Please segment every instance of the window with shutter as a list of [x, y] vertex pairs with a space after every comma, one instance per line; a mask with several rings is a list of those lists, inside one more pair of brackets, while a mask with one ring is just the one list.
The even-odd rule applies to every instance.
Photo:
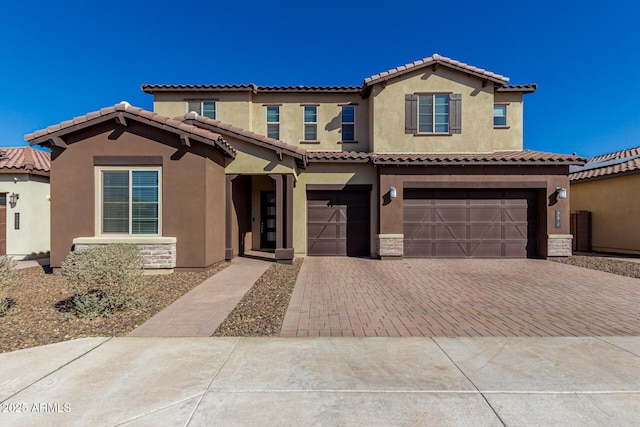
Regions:
[[405, 134], [450, 134], [461, 133], [461, 94], [405, 94]]

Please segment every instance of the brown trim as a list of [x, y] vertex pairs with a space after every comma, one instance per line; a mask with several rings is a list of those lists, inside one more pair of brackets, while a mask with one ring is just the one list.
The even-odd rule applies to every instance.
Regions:
[[512, 103], [510, 102], [494, 102], [494, 106], [500, 106], [505, 105], [503, 106], [508, 106]]
[[322, 104], [318, 103], [300, 103], [299, 105], [304, 107], [305, 106], [314, 106], [318, 107]]
[[233, 257], [233, 246], [232, 227], [233, 193], [233, 185], [232, 181], [239, 175], [225, 175], [226, 179], [225, 219], [226, 224], [225, 231], [225, 261], [230, 261]]
[[162, 156], [93, 156], [93, 162], [94, 166], [163, 166], [163, 160]]
[[336, 105], [340, 107], [349, 106], [356, 106], [360, 104], [357, 102], [350, 102], [348, 103], [340, 103]]
[[356, 144], [360, 142], [356, 140], [354, 141], [337, 141], [337, 144]]
[[403, 188], [423, 188], [427, 189], [454, 188], [485, 189], [507, 189], [518, 188], [547, 189], [547, 181], [506, 181], [496, 182], [480, 181], [468, 182], [427, 182], [405, 181], [403, 184]]
[[372, 191], [372, 184], [306, 184], [306, 191]]
[[510, 129], [510, 126], [495, 126], [492, 128], [497, 129]]
[[28, 171], [24, 169], [20, 169], [14, 168], [15, 169], [7, 168], [2, 168], [4, 169], [0, 169], [0, 174], [22, 174], [40, 176], [46, 177], [50, 177], [50, 172], [46, 171], [40, 171], [36, 170]]
[[[263, 107], [270, 106], [279, 106], [279, 107], [283, 105], [282, 103], [263, 103], [262, 105]], [[275, 123], [274, 121], [273, 123]]]
[[285, 177], [285, 248], [293, 248], [293, 198], [294, 182], [294, 178], [292, 174], [286, 174]]
[[301, 144], [320, 144], [320, 141], [315, 140], [313, 141], [306, 141], [302, 140], [298, 142]]

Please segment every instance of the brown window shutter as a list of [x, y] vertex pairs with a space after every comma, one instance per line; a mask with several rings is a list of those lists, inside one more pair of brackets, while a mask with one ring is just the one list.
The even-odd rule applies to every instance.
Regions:
[[417, 104], [418, 96], [414, 94], [405, 94], [405, 134], [413, 134], [417, 133]]
[[461, 94], [449, 94], [449, 127], [450, 133], [455, 134], [461, 134]]

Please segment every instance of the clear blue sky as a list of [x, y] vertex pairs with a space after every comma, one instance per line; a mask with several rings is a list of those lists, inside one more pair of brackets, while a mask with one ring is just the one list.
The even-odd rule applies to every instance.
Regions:
[[139, 90], [142, 83], [253, 83], [268, 85], [358, 85], [368, 76], [437, 53], [511, 77], [511, 84], [539, 83], [539, 91], [525, 97], [525, 148], [588, 156], [640, 145], [640, 3], [633, 1], [535, 1], [485, 2], [453, 0], [380, 2], [323, 0], [314, 2], [218, 1], [48, 1], [5, 1], [0, 8], [0, 146], [24, 145], [23, 135], [124, 100], [146, 109], [152, 109], [152, 97]]

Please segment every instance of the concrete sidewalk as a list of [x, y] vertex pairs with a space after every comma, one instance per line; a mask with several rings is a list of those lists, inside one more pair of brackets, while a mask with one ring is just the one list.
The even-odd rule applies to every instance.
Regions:
[[121, 338], [88, 338], [0, 355], [0, 425], [33, 425], [359, 425], [462, 425], [466, 426], [537, 425], [587, 426], [592, 425], [640, 425], [640, 337], [538, 338]]
[[264, 261], [246, 258], [235, 258], [230, 266], [206, 280], [140, 326], [131, 332], [128, 336], [145, 337], [209, 337], [226, 318], [244, 295], [272, 263]]

